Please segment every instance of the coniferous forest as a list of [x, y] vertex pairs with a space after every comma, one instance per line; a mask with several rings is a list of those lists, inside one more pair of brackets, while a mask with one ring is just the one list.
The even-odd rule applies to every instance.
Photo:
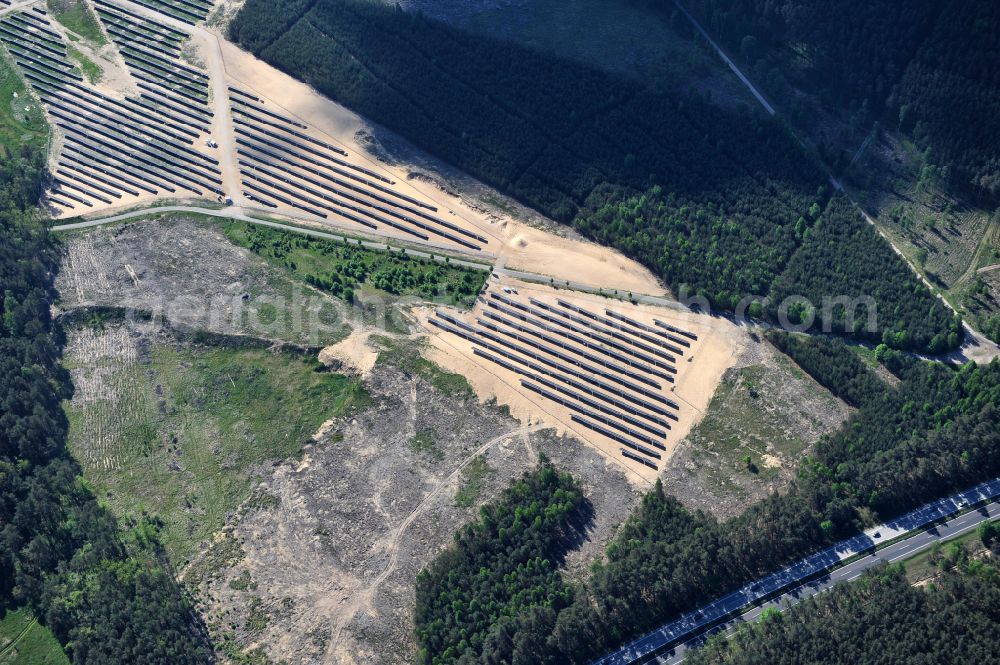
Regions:
[[[737, 57], [765, 74], [761, 80], [766, 90], [780, 96], [788, 84], [819, 96], [821, 100], [855, 110], [869, 123], [880, 118], [884, 126], [898, 128], [914, 139], [943, 178], [963, 194], [996, 202], [1000, 193], [1000, 117], [996, 112], [996, 101], [1000, 96], [1000, 79], [997, 75], [998, 50], [996, 36], [1000, 30], [1000, 5], [989, 0], [839, 2], [747, 0], [693, 0], [687, 4], [703, 25]], [[672, 0], [636, 0], [670, 13], [677, 10]]]
[[63, 645], [75, 663], [206, 663], [213, 659], [204, 631], [162, 557], [156, 540], [157, 524], [145, 520], [121, 532], [115, 518], [99, 505], [66, 447], [67, 421], [60, 402], [72, 394], [67, 372], [60, 365], [62, 332], [49, 313], [55, 294], [53, 284], [61, 249], [41, 224], [36, 207], [44, 170], [44, 157], [38, 149], [24, 151], [0, 162], [0, 291], [3, 315], [0, 331], [0, 611], [26, 605]]
[[969, 559], [967, 554], [958, 553], [954, 568], [937, 577], [932, 584], [925, 587], [912, 587], [901, 568], [888, 568], [866, 576], [854, 584], [838, 586], [829, 592], [812, 598], [784, 613], [770, 615], [761, 622], [746, 626], [728, 641], [713, 641], [703, 649], [694, 652], [685, 660], [695, 665], [782, 665], [806, 662], [818, 665], [888, 662], [901, 665], [921, 665], [925, 663], [992, 663], [1000, 651], [1000, 576], [995, 557], [1000, 555], [1000, 548], [994, 547], [993, 559], [985, 562]]
[[871, 295], [879, 312], [874, 330], [857, 326], [857, 320], [833, 310], [829, 328], [899, 348], [938, 352], [956, 347], [963, 334], [957, 320], [912, 276], [890, 247], [832, 192], [823, 174], [780, 123], [747, 107], [724, 110], [695, 93], [657, 89], [545, 53], [467, 33], [397, 8], [355, 0], [249, 0], [230, 26], [231, 37], [243, 47], [363, 115], [404, 135], [417, 145], [559, 221], [571, 223], [588, 237], [619, 248], [660, 275], [675, 293], [703, 297], [714, 309], [733, 310], [748, 296], [761, 301], [751, 312], [771, 317], [788, 294], [806, 296], [814, 305], [815, 327], [823, 329], [823, 296]]
[[592, 509], [576, 481], [568, 474], [558, 472], [544, 456], [536, 469], [513, 483], [498, 500], [482, 508], [479, 519], [463, 528], [456, 536], [455, 543], [418, 576], [416, 583], [416, 621], [421, 644], [420, 661], [425, 663], [459, 660], [481, 663], [483, 658], [512, 644], [515, 662], [530, 662], [537, 646], [520, 638], [522, 623], [534, 623], [536, 614], [550, 617], [570, 604], [572, 591], [559, 570], [566, 552], [581, 539]]
[[[470, 648], [477, 658], [470, 662], [515, 662], [525, 645], [532, 645], [533, 663], [586, 663], [630, 639], [807, 554], [925, 502], [1000, 474], [1000, 362], [956, 368], [918, 360], [881, 345], [876, 356], [900, 382], [892, 388], [861, 362], [849, 347], [835, 338], [793, 336], [775, 332], [769, 338], [822, 384], [829, 386], [857, 409], [840, 430], [821, 441], [801, 466], [787, 494], [776, 494], [747, 509], [742, 515], [722, 522], [705, 513], [688, 511], [658, 483], [619, 531], [588, 578], [570, 588], [571, 597], [524, 615], [513, 632], [499, 631], [488, 640], [468, 641], [475, 622], [504, 623], [505, 599], [522, 590], [497, 583], [484, 592], [475, 567], [449, 564], [448, 589], [480, 588], [474, 610], [465, 605], [445, 623], [435, 622], [419, 610], [415, 619], [425, 662], [457, 662]], [[525, 509], [530, 502], [509, 494], [504, 512]], [[441, 582], [428, 590], [434, 575], [422, 577], [422, 595], [442, 593]], [[453, 554], [437, 560], [429, 570], [438, 570]], [[521, 559], [532, 557], [530, 551], [517, 550]], [[501, 528], [492, 538], [507, 538]], [[543, 598], [540, 588], [533, 588], [537, 598]], [[844, 382], [845, 372], [855, 378]]]

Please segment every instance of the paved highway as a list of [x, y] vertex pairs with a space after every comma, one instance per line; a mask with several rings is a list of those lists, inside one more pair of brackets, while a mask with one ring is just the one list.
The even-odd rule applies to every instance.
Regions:
[[[677, 662], [687, 644], [696, 642], [708, 632], [723, 630], [738, 622], [756, 617], [767, 605], [757, 606], [765, 599], [780, 593], [773, 606], [779, 606], [787, 598], [798, 600], [816, 594], [839, 581], [852, 581], [865, 570], [883, 561], [896, 561], [928, 547], [934, 542], [975, 527], [981, 522], [1000, 515], [1000, 507], [993, 501], [986, 509], [969, 512], [942, 524], [932, 525], [975, 504], [992, 501], [1000, 496], [1000, 477], [970, 489], [927, 504], [896, 519], [880, 525], [805, 558], [786, 568], [742, 587], [641, 637], [597, 661], [598, 665], [627, 665], [654, 661], [673, 645], [673, 655], [666, 654], [667, 662]], [[911, 533], [912, 536], [871, 553], [878, 545]]]
[[830, 589], [838, 583], [855, 581], [865, 570], [882, 563], [893, 563], [910, 557], [930, 548], [934, 543], [956, 537], [974, 529], [983, 522], [1000, 518], [1000, 503], [994, 502], [982, 508], [970, 512], [864, 557], [832, 572], [827, 576], [797, 587], [716, 626], [656, 657], [655, 662], [667, 665], [675, 665], [684, 661], [687, 650], [701, 646], [707, 637], [718, 632], [732, 633], [741, 623], [758, 620], [767, 608], [783, 609]]

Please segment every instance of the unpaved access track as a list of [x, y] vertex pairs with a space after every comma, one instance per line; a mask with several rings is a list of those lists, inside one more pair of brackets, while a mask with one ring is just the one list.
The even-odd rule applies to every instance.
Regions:
[[464, 470], [478, 457], [484, 454], [497, 443], [518, 436], [540, 431], [546, 428], [545, 424], [516, 428], [492, 439], [481, 446], [468, 456], [452, 473], [439, 483], [421, 502], [392, 532], [387, 548], [388, 560], [384, 569], [361, 593], [355, 594], [353, 603], [340, 614], [339, 620], [334, 628], [331, 644], [331, 649], [340, 643], [343, 630], [354, 618], [358, 611], [364, 607], [371, 607], [374, 595], [380, 587], [397, 569], [402, 539], [408, 528], [435, 503], [444, 490], [455, 482]]
[[[951, 310], [957, 314], [957, 310], [930, 282], [892, 241], [892, 240], [841, 184], [832, 173], [828, 173], [829, 180], [836, 190], [843, 193], [866, 220], [889, 245], [909, 268], [924, 284], [932, 292]], [[1000, 357], [1000, 346], [990, 340], [963, 321], [963, 327], [970, 340], [950, 357], [957, 359], [968, 359], [980, 362], [988, 362], [994, 358]], [[700, 24], [683, 6], [679, 0], [673, 0], [678, 8], [723, 60], [761, 105], [769, 115], [779, 115], [771, 105]], [[805, 147], [804, 141], [798, 139], [800, 143]]]

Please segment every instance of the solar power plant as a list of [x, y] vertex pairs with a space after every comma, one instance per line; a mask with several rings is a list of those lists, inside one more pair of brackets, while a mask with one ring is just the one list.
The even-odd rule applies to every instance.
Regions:
[[218, 158], [203, 151], [201, 139], [211, 126], [211, 114], [207, 106], [207, 75], [180, 59], [180, 45], [186, 35], [110, 4], [96, 0], [97, 13], [142, 93], [118, 100], [87, 84], [70, 55], [63, 37], [41, 7], [6, 15], [0, 22], [0, 39], [22, 72], [26, 81], [44, 105], [50, 121], [64, 136], [46, 195], [47, 202], [58, 214], [86, 212], [98, 206], [115, 206], [157, 195], [214, 198], [224, 196]]
[[138, 4], [189, 24], [193, 25], [207, 17], [214, 3], [209, 0], [131, 0]]
[[394, 180], [350, 160], [347, 151], [320, 137], [309, 127], [258, 96], [235, 86], [230, 86], [230, 100], [242, 183], [255, 198], [327, 219], [332, 218], [375, 231], [392, 233], [405, 239], [476, 251], [482, 250], [489, 240], [478, 233], [447, 220], [437, 207], [398, 191]]
[[474, 324], [440, 309], [428, 320], [433, 327], [471, 342], [473, 354], [487, 365], [516, 374], [516, 384], [537, 403], [557, 405], [567, 410], [574, 429], [588, 437], [596, 436], [613, 445], [623, 463], [656, 470], [673, 421], [677, 420], [681, 405], [670, 394], [677, 372], [676, 366], [698, 336], [676, 327], [660, 328], [604, 308], [578, 306], [561, 298], [545, 299], [492, 290], [482, 296]]
[[[186, 56], [198, 23], [206, 18], [213, 4], [208, 0], [142, 0], [128, 6], [115, 0], [91, 0], [97, 19], [120, 57], [114, 87], [89, 82], [72, 56], [62, 28], [39, 7], [12, 12], [0, 19], [0, 41], [11, 54], [30, 88], [43, 103], [49, 122], [57, 129], [54, 164], [44, 200], [55, 218], [145, 204], [158, 200], [208, 199], [296, 218], [306, 218], [448, 250], [479, 253], [491, 241], [473, 228], [447, 218], [450, 214], [393, 179], [318, 130], [251, 88], [229, 78], [214, 83], [209, 72]], [[227, 107], [230, 118], [216, 118], [212, 111]]]

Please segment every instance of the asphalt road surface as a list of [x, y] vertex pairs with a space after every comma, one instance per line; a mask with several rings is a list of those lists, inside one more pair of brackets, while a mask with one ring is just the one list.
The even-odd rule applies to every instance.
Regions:
[[748, 611], [689, 640], [656, 657], [654, 661], [639, 661], [675, 665], [683, 661], [688, 650], [702, 645], [707, 637], [720, 631], [731, 632], [741, 623], [758, 620], [763, 612], [769, 608], [783, 609], [830, 589], [837, 583], [855, 581], [865, 570], [882, 563], [893, 563], [908, 558], [929, 548], [936, 542], [956, 537], [974, 529], [983, 522], [1000, 518], [1000, 503], [994, 502], [984, 507], [962, 515], [941, 525], [885, 548], [834, 571], [828, 576], [798, 587]]
[[[980, 484], [973, 488], [927, 504], [896, 519], [873, 528], [801, 560], [782, 570], [750, 583], [641, 637], [595, 662], [601, 665], [627, 665], [657, 661], [673, 663], [681, 662], [685, 649], [698, 644], [709, 633], [730, 629], [740, 622], [755, 618], [767, 607], [783, 607], [786, 600], [797, 602], [822, 591], [840, 581], [850, 581], [861, 575], [863, 571], [884, 561], [893, 562], [925, 549], [937, 541], [949, 538], [975, 527], [980, 523], [1000, 516], [1000, 507], [995, 500], [1000, 494], [1000, 478]], [[947, 519], [968, 507], [983, 502], [989, 502], [986, 507]], [[872, 552], [879, 545], [910, 533], [914, 535]]]

